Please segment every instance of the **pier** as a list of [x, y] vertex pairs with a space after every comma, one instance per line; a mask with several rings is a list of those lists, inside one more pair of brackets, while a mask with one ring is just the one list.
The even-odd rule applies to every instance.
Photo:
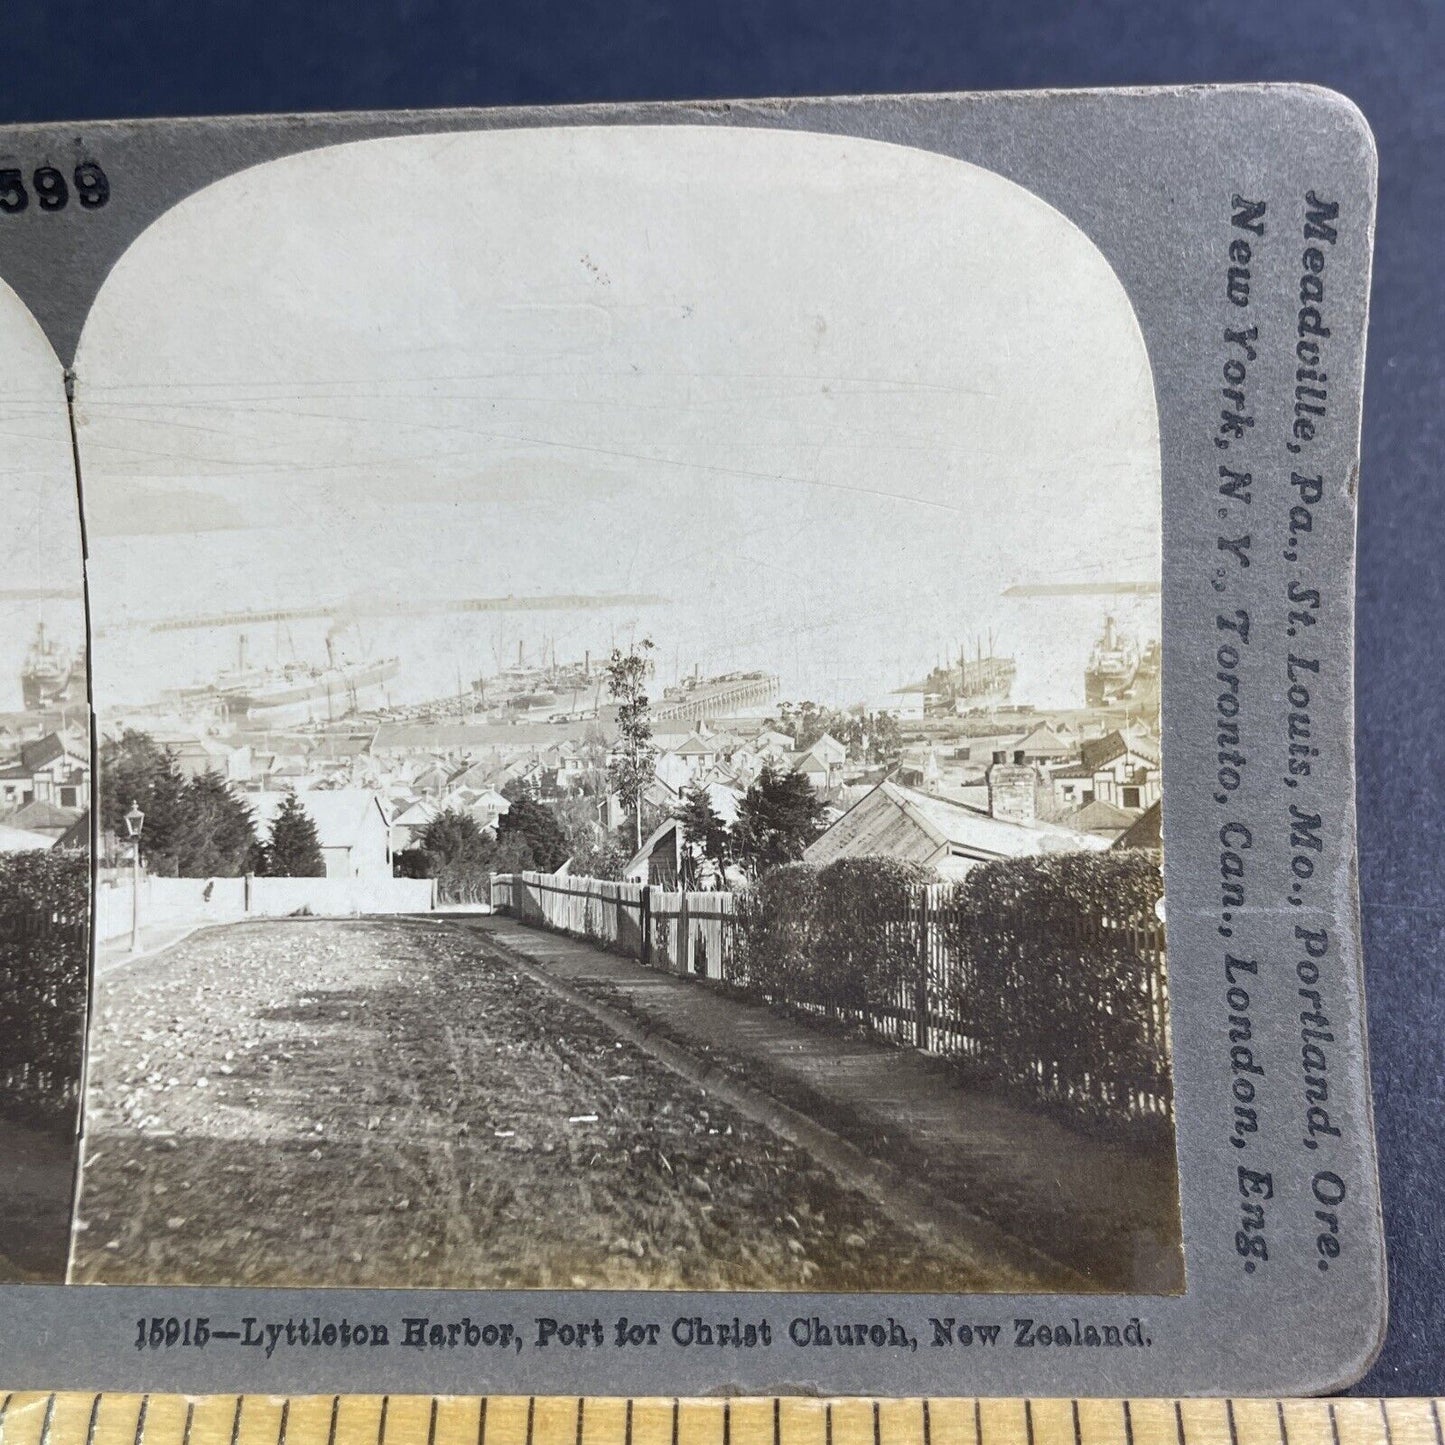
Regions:
[[653, 705], [652, 714], [655, 720], [699, 721], [732, 712], [765, 705], [778, 696], [780, 686], [779, 677], [769, 674], [756, 674], [740, 678], [719, 680], [699, 685], [678, 696], [664, 698]]

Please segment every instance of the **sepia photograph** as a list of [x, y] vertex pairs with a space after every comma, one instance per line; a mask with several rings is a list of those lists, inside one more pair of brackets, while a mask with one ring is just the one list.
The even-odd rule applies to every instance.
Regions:
[[[317, 149], [230, 175], [177, 204], [133, 241], [101, 288], [75, 354], [72, 421], [88, 545], [89, 654], [73, 596], [7, 601], [15, 710], [0, 717], [31, 794], [5, 795], [0, 867], [90, 855], [88, 686], [96, 731], [94, 951], [80, 1172], [63, 1271], [75, 1284], [1172, 1294], [1183, 1291], [1162, 870], [1160, 446], [1153, 375], [1129, 295], [1087, 234], [1028, 190], [986, 169], [903, 146], [799, 131], [620, 124], [387, 138]], [[74, 586], [76, 534], [65, 539], [35, 588]]]
[[0, 431], [4, 437], [4, 460], [0, 464], [0, 538], [5, 560], [0, 572], [0, 1283], [57, 1282], [65, 1277], [76, 1166], [89, 963], [90, 795], [91, 760], [80, 520], [64, 382], [59, 362], [33, 317], [12, 290], [0, 283]]

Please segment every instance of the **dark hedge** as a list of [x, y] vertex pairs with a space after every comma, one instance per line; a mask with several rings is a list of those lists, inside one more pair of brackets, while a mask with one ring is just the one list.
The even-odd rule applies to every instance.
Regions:
[[880, 1033], [948, 1055], [1022, 1096], [1096, 1123], [1130, 1126], [1172, 1114], [1163, 928], [1155, 909], [1163, 890], [1159, 854], [1141, 849], [1001, 860], [977, 866], [957, 885], [938, 884], [928, 867], [882, 857], [840, 860], [819, 870], [801, 862], [770, 871], [738, 897], [730, 980], [777, 1004], [843, 1018]]
[[841, 1012], [861, 1015], [867, 1024], [894, 1008], [902, 1007], [921, 971], [920, 947], [912, 913], [922, 902], [924, 886], [937, 881], [934, 869], [918, 863], [885, 857], [839, 859], [819, 870], [817, 880], [817, 964], [831, 1005]]
[[945, 1003], [964, 1035], [960, 1051], [986, 1072], [1084, 1116], [1121, 1119], [1169, 1114], [1173, 1109], [1167, 1026], [1167, 987], [1163, 927], [1155, 910], [1163, 891], [1159, 853], [1146, 850], [1111, 850], [1094, 854], [1066, 854], [989, 863], [970, 871], [939, 918], [944, 945], [956, 963]]
[[737, 895], [734, 927], [736, 931], [728, 979], [761, 993], [773, 1001], [808, 1005], [824, 1003], [818, 971], [818, 871], [809, 864], [795, 863], [775, 867]]
[[69, 1126], [78, 1109], [88, 981], [89, 861], [83, 853], [32, 852], [0, 855], [0, 1111], [9, 1118]]

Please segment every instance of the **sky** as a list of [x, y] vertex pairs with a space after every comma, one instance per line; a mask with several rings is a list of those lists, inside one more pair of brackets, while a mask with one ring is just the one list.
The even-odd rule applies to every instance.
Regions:
[[[135, 619], [348, 598], [650, 593], [661, 603], [560, 612], [362, 618], [334, 632], [344, 652], [403, 655], [400, 689], [419, 695], [551, 648], [561, 660], [651, 634], [662, 674], [760, 667], [783, 674], [785, 693], [833, 702], [874, 701], [990, 631], [1019, 661], [1018, 696], [1053, 707], [1081, 701], [1082, 669], [1105, 603], [1004, 600], [1009, 582], [1159, 577], [1158, 429], [1147, 357], [1129, 303], [1107, 263], [1073, 224], [1012, 182], [953, 160], [886, 144], [787, 132], [692, 127], [580, 128], [368, 140], [271, 163], [215, 184], [162, 217], [120, 260], [91, 312], [77, 357], [76, 418], [87, 505], [99, 705], [138, 701], [233, 661], [236, 631], [147, 633]], [[327, 622], [252, 630], [250, 656], [320, 660]], [[1157, 603], [1123, 605], [1132, 624], [1157, 635]]]

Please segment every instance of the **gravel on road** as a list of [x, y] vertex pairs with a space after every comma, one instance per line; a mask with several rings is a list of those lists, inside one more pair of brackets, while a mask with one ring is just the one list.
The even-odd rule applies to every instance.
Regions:
[[1028, 1278], [972, 1242], [894, 1218], [794, 1147], [715, 1099], [465, 934], [422, 921], [289, 919], [211, 929], [102, 977], [91, 1044], [83, 1184], [72, 1254], [76, 1282], [405, 1287], [966, 1291], [1029, 1288]]

